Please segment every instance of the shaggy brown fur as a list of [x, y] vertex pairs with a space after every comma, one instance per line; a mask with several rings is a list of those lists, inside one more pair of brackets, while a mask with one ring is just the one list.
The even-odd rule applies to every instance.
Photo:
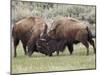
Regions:
[[73, 18], [70, 18], [64, 17], [58, 20], [55, 20], [52, 24], [53, 29], [52, 27], [51, 29], [48, 33], [48, 36], [55, 39], [65, 39], [67, 41], [66, 44], [67, 45], [71, 55], [73, 51], [73, 43], [76, 43], [81, 42], [87, 49], [87, 56], [89, 53], [89, 46], [88, 42], [93, 46], [94, 50], [94, 53], [96, 49], [95, 48], [94, 41], [92, 39], [92, 35], [88, 27], [89, 26], [87, 26], [83, 24], [79, 21]]
[[33, 17], [28, 17], [21, 20], [16, 23], [13, 28], [12, 32], [14, 43], [14, 57], [16, 57], [16, 48], [19, 42], [20, 39], [21, 41], [22, 42], [25, 54], [27, 54], [26, 47], [27, 45], [28, 47], [28, 54], [30, 57], [35, 50], [35, 44], [36, 40], [40, 37], [40, 35], [44, 33], [44, 30], [46, 26], [46, 23], [43, 21], [44, 20], [39, 17], [35, 16]]

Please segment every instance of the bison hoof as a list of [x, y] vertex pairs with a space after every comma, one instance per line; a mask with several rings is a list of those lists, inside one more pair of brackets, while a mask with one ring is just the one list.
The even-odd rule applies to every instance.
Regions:
[[31, 55], [27, 55], [30, 57], [31, 57]]
[[72, 55], [73, 51], [70, 51], [70, 55]]
[[72, 53], [69, 54], [72, 55]]
[[51, 54], [48, 56], [51, 57], [53, 55]]
[[27, 55], [27, 53], [24, 54]]
[[89, 54], [90, 53], [85, 54], [88, 56]]
[[13, 57], [16, 58], [16, 56]]
[[44, 55], [47, 56], [47, 54]]
[[32, 54], [29, 53], [27, 54], [30, 58]]

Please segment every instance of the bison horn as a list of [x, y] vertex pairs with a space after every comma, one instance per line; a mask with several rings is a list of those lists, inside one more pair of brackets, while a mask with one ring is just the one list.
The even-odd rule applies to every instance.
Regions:
[[39, 40], [46, 41], [46, 39], [45, 39], [41, 39]]

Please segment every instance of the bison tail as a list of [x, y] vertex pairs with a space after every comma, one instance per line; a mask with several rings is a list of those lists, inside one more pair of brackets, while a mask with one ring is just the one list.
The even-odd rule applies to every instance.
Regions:
[[87, 25], [86, 29], [88, 32], [88, 39], [91, 39], [95, 37], [92, 33], [88, 27]]
[[96, 38], [96, 34], [94, 33], [92, 33], [92, 38]]
[[15, 27], [13, 25], [11, 32], [11, 36], [13, 37], [17, 36], [15, 34]]
[[11, 33], [12, 31], [12, 36], [14, 36], [14, 28], [13, 26]]

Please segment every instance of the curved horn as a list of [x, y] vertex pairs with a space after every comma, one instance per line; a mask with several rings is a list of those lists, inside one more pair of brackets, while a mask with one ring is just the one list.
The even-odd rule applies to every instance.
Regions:
[[42, 39], [39, 40], [46, 41], [46, 39], [44, 39], [42, 38]]
[[47, 24], [44, 24], [44, 29], [42, 33], [40, 34], [40, 38], [41, 37], [47, 34], [47, 30], [48, 28]]

